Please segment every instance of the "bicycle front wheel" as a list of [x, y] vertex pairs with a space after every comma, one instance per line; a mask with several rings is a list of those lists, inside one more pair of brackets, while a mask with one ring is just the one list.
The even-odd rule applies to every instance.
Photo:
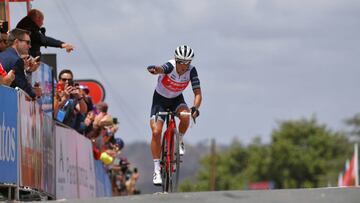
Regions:
[[161, 162], [160, 160], [161, 168], [162, 186], [163, 193], [164, 192], [168, 192], [169, 188], [169, 174], [167, 168], [167, 162], [168, 148], [168, 143], [165, 135], [164, 135], [162, 140], [161, 157]]
[[173, 159], [174, 165], [174, 171], [175, 169], [173, 176], [174, 176], [173, 180], [172, 191], [177, 192], [178, 190], [179, 179], [180, 173], [180, 161], [181, 163], [180, 157], [181, 159], [180, 152], [180, 134], [176, 131], [178, 130], [174, 130], [175, 145], [174, 148], [174, 161]]

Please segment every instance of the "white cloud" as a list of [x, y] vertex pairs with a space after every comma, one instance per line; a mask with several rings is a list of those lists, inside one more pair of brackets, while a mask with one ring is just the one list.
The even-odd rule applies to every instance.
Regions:
[[[264, 1], [256, 0], [227, 0], [223, 1], [209, 0], [189, 1], [162, 0], [90, 1], [79, 0], [75, 1], [34, 1], [33, 6], [45, 12], [45, 24], [49, 35], [75, 44], [76, 48], [75, 52], [69, 55], [58, 49], [46, 49], [58, 53], [59, 67], [71, 67], [77, 75], [100, 80], [107, 80], [110, 107], [122, 123], [120, 133], [128, 141], [149, 139], [148, 116], [150, 110], [151, 98], [156, 81], [154, 77], [146, 73], [145, 67], [150, 64], [161, 64], [172, 57], [174, 48], [180, 44], [187, 43], [196, 50], [194, 63], [198, 69], [204, 93], [204, 104], [201, 108], [202, 114], [197, 127], [191, 130], [193, 141], [215, 136], [222, 136], [222, 142], [230, 142], [235, 134], [243, 141], [248, 142], [256, 135], [260, 135], [267, 140], [276, 119], [298, 118], [315, 114], [324, 122], [335, 127], [340, 127], [345, 116], [350, 116], [360, 109], [359, 97], [357, 93], [360, 82], [356, 76], [360, 74], [358, 54], [360, 50], [360, 2], [356, 0], [268, 0]], [[78, 37], [79, 33], [107, 78], [100, 78]], [[24, 10], [18, 9], [13, 15], [13, 24], [24, 15]], [[192, 104], [192, 91], [187, 89], [186, 96], [188, 103]], [[135, 122], [140, 133], [132, 130]], [[69, 17], [68, 13], [72, 15], [73, 23]]]

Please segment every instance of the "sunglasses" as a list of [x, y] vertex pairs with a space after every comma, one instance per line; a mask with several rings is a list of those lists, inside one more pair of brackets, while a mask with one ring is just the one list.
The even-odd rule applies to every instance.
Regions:
[[68, 81], [72, 81], [72, 79], [63, 78], [59, 79], [64, 82]]
[[20, 41], [26, 42], [27, 45], [30, 45], [31, 44], [31, 40], [29, 40], [17, 39]]
[[176, 60], [176, 63], [180, 64], [187, 65], [191, 63], [191, 61], [187, 60]]

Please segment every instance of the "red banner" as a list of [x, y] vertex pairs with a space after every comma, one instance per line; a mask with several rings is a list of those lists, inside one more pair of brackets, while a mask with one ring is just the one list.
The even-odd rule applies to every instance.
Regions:
[[104, 101], [105, 97], [105, 90], [102, 84], [99, 82], [95, 80], [90, 80], [90, 79], [88, 80], [76, 80], [75, 82], [79, 83], [81, 85], [86, 88], [88, 88], [89, 92], [89, 96], [91, 96], [93, 100], [94, 104], [96, 104], [100, 102]]
[[273, 189], [274, 187], [274, 185], [272, 181], [264, 181], [262, 182], [255, 182], [249, 183], [248, 188], [248, 189], [253, 190], [260, 190]]

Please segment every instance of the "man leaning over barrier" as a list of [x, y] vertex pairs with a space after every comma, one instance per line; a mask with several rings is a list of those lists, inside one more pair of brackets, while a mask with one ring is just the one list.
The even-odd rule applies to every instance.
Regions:
[[41, 11], [36, 9], [33, 9], [29, 11], [28, 15], [23, 18], [17, 25], [16, 28], [18, 28], [26, 30], [30, 32], [31, 42], [30, 55], [34, 57], [41, 56], [40, 47], [43, 46], [55, 47], [62, 48], [66, 49], [67, 52], [71, 52], [74, 48], [74, 46], [68, 43], [63, 42], [61, 41], [45, 35], [45, 28], [41, 26], [43, 26], [44, 19], [44, 15]]
[[30, 47], [31, 47], [29, 32], [25, 30], [19, 29], [14, 29], [10, 31], [8, 40], [10, 47], [5, 50], [5, 51], [0, 53], [0, 62], [4, 70], [9, 73], [13, 70], [15, 73], [15, 80], [11, 83], [11, 87], [18, 87], [25, 91], [32, 99], [36, 99], [36, 98], [41, 96], [41, 88], [37, 87], [33, 88], [27, 79], [25, 74], [25, 70], [27, 69], [26, 65], [30, 65], [35, 63], [28, 61], [26, 64], [25, 61], [21, 56], [23, 55], [27, 55]]

